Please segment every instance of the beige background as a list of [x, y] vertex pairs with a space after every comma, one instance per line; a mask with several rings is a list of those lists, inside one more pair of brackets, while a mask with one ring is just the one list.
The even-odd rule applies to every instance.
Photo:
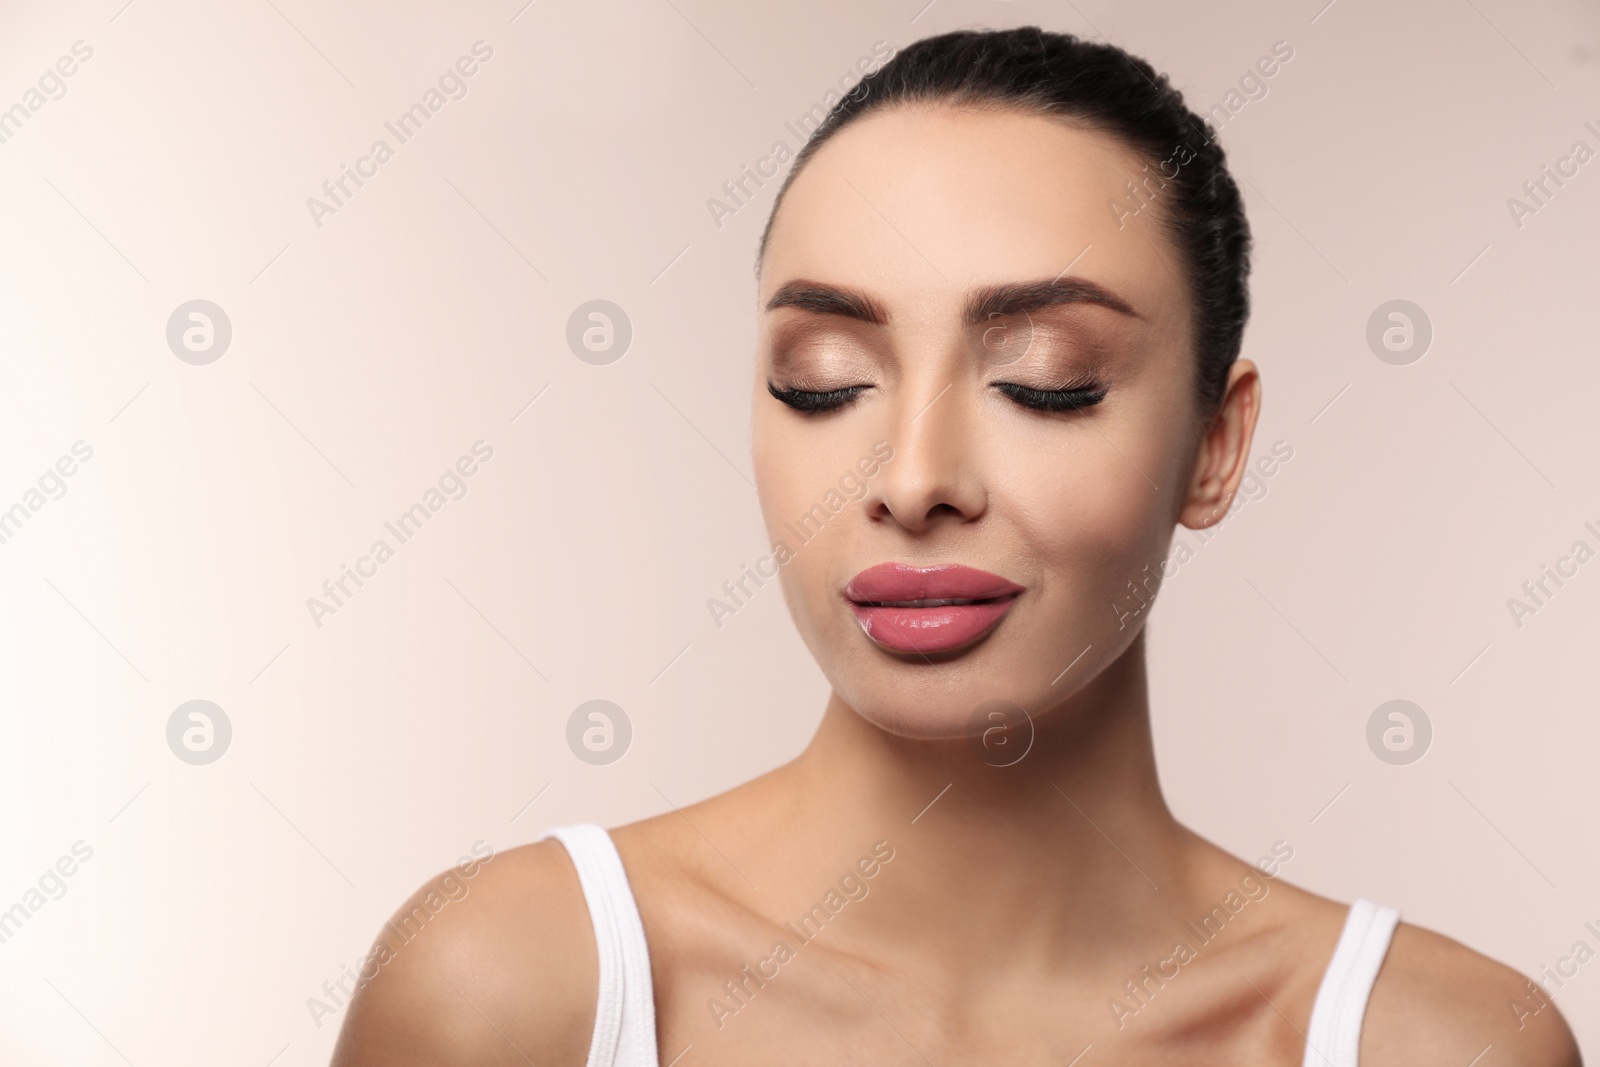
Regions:
[[[748, 389], [754, 333], [752, 254], [776, 181], [718, 229], [706, 201], [758, 159], [863, 56], [955, 27], [1030, 23], [1114, 39], [1168, 72], [1201, 111], [1283, 39], [1295, 56], [1222, 130], [1259, 242], [1246, 354], [1263, 366], [1266, 404], [1256, 451], [1288, 441], [1294, 456], [1167, 585], [1151, 624], [1154, 713], [1163, 778], [1180, 818], [1247, 857], [1284, 838], [1296, 849], [1284, 876], [1334, 897], [1369, 896], [1531, 973], [1558, 961], [1600, 916], [1596, 699], [1600, 561], [1591, 561], [1518, 629], [1505, 602], [1600, 520], [1594, 294], [1600, 290], [1600, 161], [1589, 163], [1518, 229], [1505, 202], [1600, 122], [1600, 11], [1577, 0], [1183, 4], [857, 3], [757, 5], [697, 0], [433, 4], [11, 0], [0, 17], [0, 108], [12, 106], [79, 39], [94, 55], [0, 149], [0, 509], [14, 505], [78, 439], [94, 454], [0, 549], [4, 650], [0, 910], [16, 903], [81, 838], [94, 854], [0, 949], [0, 1059], [9, 1064], [323, 1064], [343, 1012], [315, 1026], [306, 1001], [362, 955], [383, 919], [423, 879], [482, 842], [503, 850], [563, 822], [625, 822], [718, 792], [792, 757], [814, 729], [826, 691], [772, 585], [718, 630], [705, 601], [766, 550], [750, 479]], [[315, 626], [306, 603], [481, 438], [494, 457], [336, 613]], [[319, 228], [305, 204], [480, 39], [494, 49], [466, 86]], [[1426, 357], [1406, 367], [1379, 362], [1363, 336], [1372, 309], [1395, 297], [1423, 306], [1436, 332]], [[1392, 697], [1418, 702], [1436, 733], [1419, 763], [1390, 767], [1366, 747], [1367, 716]], [[232, 346], [207, 367], [180, 362], [163, 336], [172, 309], [195, 297], [215, 301], [232, 320]], [[594, 697], [625, 708], [635, 737], [619, 763], [589, 767], [566, 747], [567, 716]], [[181, 763], [164, 739], [172, 710], [196, 697], [217, 702], [234, 726], [230, 749], [208, 767]], [[635, 337], [614, 365], [581, 363], [563, 338], [573, 308], [598, 297], [625, 308]], [[1591, 1057], [1600, 1055], [1600, 962], [1589, 962], [1557, 995]]]

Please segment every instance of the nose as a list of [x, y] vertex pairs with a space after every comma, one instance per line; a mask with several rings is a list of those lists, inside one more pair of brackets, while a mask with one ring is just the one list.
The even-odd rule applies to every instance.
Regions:
[[956, 524], [976, 520], [986, 508], [986, 494], [979, 474], [977, 442], [972, 432], [971, 413], [959, 393], [960, 385], [948, 382], [942, 385], [935, 383], [925, 390], [906, 391], [897, 405], [892, 439], [893, 459], [884, 466], [867, 514], [878, 521], [892, 521], [912, 534], [922, 534], [943, 524]]

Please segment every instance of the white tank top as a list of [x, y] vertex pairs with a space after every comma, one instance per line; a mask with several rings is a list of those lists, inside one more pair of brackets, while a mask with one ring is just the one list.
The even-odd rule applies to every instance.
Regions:
[[[650, 962], [642, 921], [620, 857], [607, 830], [593, 823], [552, 828], [539, 838], [554, 837], [566, 848], [578, 873], [595, 932], [600, 987], [586, 1067], [659, 1067]], [[1358, 1067], [1358, 1043], [1368, 998], [1399, 918], [1398, 910], [1358, 898], [1350, 907], [1341, 935], [1319, 986], [1307, 1031], [1303, 1067]]]

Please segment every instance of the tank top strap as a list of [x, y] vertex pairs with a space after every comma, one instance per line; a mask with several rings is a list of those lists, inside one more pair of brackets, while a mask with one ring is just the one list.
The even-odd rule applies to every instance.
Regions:
[[1359, 1038], [1370, 993], [1387, 952], [1399, 918], [1399, 910], [1357, 898], [1350, 907], [1338, 942], [1329, 962], [1316, 995], [1306, 1036], [1307, 1042], [1302, 1067], [1358, 1067]]
[[598, 1000], [586, 1067], [657, 1067], [654, 1003], [649, 955], [642, 922], [621, 858], [607, 830], [595, 824], [576, 824], [548, 829], [540, 838], [555, 837], [566, 849], [576, 869], [594, 928], [598, 962]]

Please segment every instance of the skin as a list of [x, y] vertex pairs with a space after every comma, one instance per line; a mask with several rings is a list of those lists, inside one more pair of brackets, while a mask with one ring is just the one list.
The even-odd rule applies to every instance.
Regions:
[[[704, 802], [612, 831], [638, 901], [650, 948], [661, 1063], [702, 1064], [1066, 1064], [1090, 1045], [1094, 1062], [1300, 1064], [1311, 1006], [1347, 908], [1272, 877], [1180, 826], [1161, 796], [1150, 735], [1143, 623], [1125, 584], [1165, 556], [1176, 523], [1203, 529], [1223, 516], [1247, 467], [1262, 392], [1256, 367], [1238, 360], [1219, 410], [1202, 413], [1194, 392], [1190, 296], [1154, 207], [1118, 224], [1108, 206], [1141, 162], [1110, 135], [1034, 115], [922, 105], [869, 114], [824, 144], [793, 183], [774, 222], [758, 290], [762, 310], [754, 404], [754, 457], [763, 512], [775, 541], [882, 441], [894, 450], [850, 501], [780, 569], [785, 599], [833, 691], [815, 738], [793, 762]], [[583, 1064], [593, 1023], [597, 968], [592, 929], [574, 870], [559, 843], [548, 840], [499, 854], [476, 874], [470, 896], [444, 909], [348, 1005], [334, 1064]], [[1370, 998], [1360, 1049], [1363, 1065], [1468, 1064], [1553, 1066], [1580, 1063], [1570, 1031], [1553, 1005], [1517, 1022], [1507, 1003], [1534, 1005], [1521, 975], [1438, 934], [1402, 922]], [[886, 652], [864, 636], [840, 590], [857, 571], [886, 560], [978, 566], [1026, 587], [998, 628], [959, 654], [927, 657]], [[1126, 307], [1077, 300], [968, 326], [962, 312], [977, 288], [1063, 278], [1092, 282]], [[1213, 941], [1120, 1020], [1109, 1004], [1154, 964], [1230, 893], [1244, 902]], [[1031, 722], [1032, 746], [1008, 767], [972, 740], [974, 709], [999, 699], [1023, 708]], [[1087, 375], [1108, 390], [1100, 404], [1060, 413], [1027, 409], [995, 387], [1002, 380], [1048, 389]], [[851, 293], [877, 307], [882, 323], [768, 302], [796, 280]], [[770, 957], [780, 938], [795, 951], [736, 1012], [712, 1013], [728, 979]], [[767, 384], [815, 391], [867, 386], [837, 411], [806, 415], [772, 398]], [[785, 927], [842, 885], [847, 901], [810, 942]], [[1025, 742], [1029, 723], [1014, 718], [1003, 743]]]

